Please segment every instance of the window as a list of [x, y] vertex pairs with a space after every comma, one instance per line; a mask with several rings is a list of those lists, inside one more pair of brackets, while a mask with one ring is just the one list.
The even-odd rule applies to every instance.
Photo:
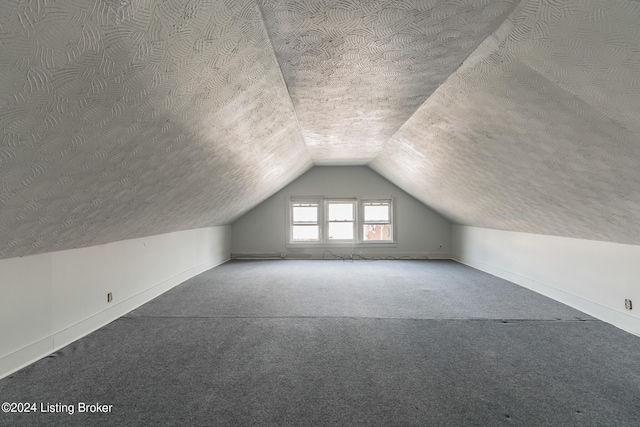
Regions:
[[288, 199], [289, 225], [289, 232], [287, 238], [287, 244], [337, 245], [342, 244], [364, 244], [374, 245], [384, 243], [394, 244], [393, 197], [377, 198], [327, 198], [319, 196], [317, 197], [292, 197]]
[[291, 242], [320, 242], [320, 237], [319, 217], [318, 213], [320, 204], [316, 202], [297, 202], [291, 204], [291, 225]]
[[365, 201], [362, 203], [363, 207], [363, 241], [391, 241], [391, 203], [388, 199], [387, 201]]
[[327, 211], [327, 223], [328, 241], [353, 241], [355, 233], [355, 201], [326, 201]]

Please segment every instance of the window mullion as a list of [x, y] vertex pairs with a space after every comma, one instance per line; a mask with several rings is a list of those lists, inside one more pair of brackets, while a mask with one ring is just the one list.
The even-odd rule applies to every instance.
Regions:
[[289, 221], [288, 227], [289, 233], [288, 243], [297, 244], [332, 244], [361, 243], [370, 244], [395, 242], [393, 197], [385, 197], [364, 199], [356, 198], [338, 198], [332, 199], [322, 196], [314, 197], [292, 196], [288, 205]]

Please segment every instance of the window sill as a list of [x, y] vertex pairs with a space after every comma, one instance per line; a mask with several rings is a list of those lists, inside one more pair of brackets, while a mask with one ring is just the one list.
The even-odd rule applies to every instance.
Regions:
[[360, 248], [394, 248], [398, 246], [397, 242], [343, 242], [323, 243], [319, 243], [301, 242], [299, 243], [286, 243], [285, 246], [287, 248], [343, 248], [347, 247]]

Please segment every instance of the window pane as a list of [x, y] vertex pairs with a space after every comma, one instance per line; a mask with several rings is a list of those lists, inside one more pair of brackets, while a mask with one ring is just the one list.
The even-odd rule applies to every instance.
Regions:
[[389, 204], [375, 205], [368, 205], [364, 204], [364, 216], [365, 222], [389, 222]]
[[352, 222], [333, 222], [328, 224], [328, 231], [330, 240], [353, 240], [353, 231], [354, 231]]
[[390, 241], [389, 231], [390, 233], [390, 226], [387, 224], [374, 224], [369, 225], [363, 225], [363, 240], [368, 241]]
[[354, 221], [354, 214], [353, 203], [328, 203], [328, 221]]
[[319, 228], [317, 225], [313, 226], [307, 225], [300, 226], [292, 226], [292, 241], [319, 241]]
[[306, 223], [317, 224], [318, 218], [318, 205], [293, 205], [293, 223]]

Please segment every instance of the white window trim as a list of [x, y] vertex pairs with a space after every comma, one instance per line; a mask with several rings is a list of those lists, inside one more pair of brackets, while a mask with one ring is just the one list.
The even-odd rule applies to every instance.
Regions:
[[[351, 244], [358, 241], [357, 229], [358, 221], [358, 202], [357, 198], [325, 198], [323, 202], [324, 216], [325, 219], [321, 225], [321, 228], [324, 232], [324, 237], [321, 242], [331, 244]], [[347, 204], [352, 204], [353, 208], [353, 234], [354, 238], [349, 240], [344, 240], [336, 239], [330, 240], [329, 235], [329, 223], [334, 221], [329, 220], [329, 214], [328, 210], [331, 203], [338, 204], [342, 203]]]
[[303, 198], [290, 198], [287, 207], [287, 241], [291, 241], [293, 234], [293, 229], [294, 225], [293, 220], [293, 212], [294, 204], [300, 203], [301, 204], [318, 204], [317, 223], [319, 230], [318, 236], [319, 240], [317, 242], [309, 241], [294, 242], [297, 244], [306, 244], [315, 245], [323, 241], [323, 229], [322, 225], [324, 221], [323, 210], [323, 203], [321, 199], [317, 197], [307, 197]]
[[[395, 242], [395, 232], [394, 209], [395, 201], [393, 197], [385, 197], [381, 198], [362, 198], [359, 202], [360, 210], [359, 231], [360, 233], [359, 240], [364, 243], [378, 244]], [[390, 203], [389, 210], [389, 223], [381, 222], [373, 222], [368, 224], [380, 225], [385, 224], [391, 225], [389, 230], [390, 238], [389, 240], [379, 241], [374, 241], [364, 240], [363, 230], [363, 226], [367, 224], [364, 217], [365, 212], [364, 205], [370, 203]]]
[[[286, 200], [286, 226], [285, 247], [310, 248], [334, 248], [355, 247], [359, 248], [372, 247], [397, 247], [397, 224], [396, 217], [397, 205], [395, 196], [389, 195], [382, 196], [350, 197], [308, 196], [289, 196]], [[294, 203], [306, 203], [319, 203], [318, 216], [318, 222], [320, 229], [320, 241], [316, 242], [305, 241], [297, 242], [292, 241], [292, 211]], [[337, 240], [329, 241], [328, 237], [327, 204], [331, 202], [339, 202], [342, 201], [350, 201], [355, 202], [354, 225], [354, 240]], [[384, 201], [390, 201], [390, 240], [381, 241], [369, 240], [367, 241], [363, 240], [364, 210], [363, 204], [367, 202], [381, 202]]]

